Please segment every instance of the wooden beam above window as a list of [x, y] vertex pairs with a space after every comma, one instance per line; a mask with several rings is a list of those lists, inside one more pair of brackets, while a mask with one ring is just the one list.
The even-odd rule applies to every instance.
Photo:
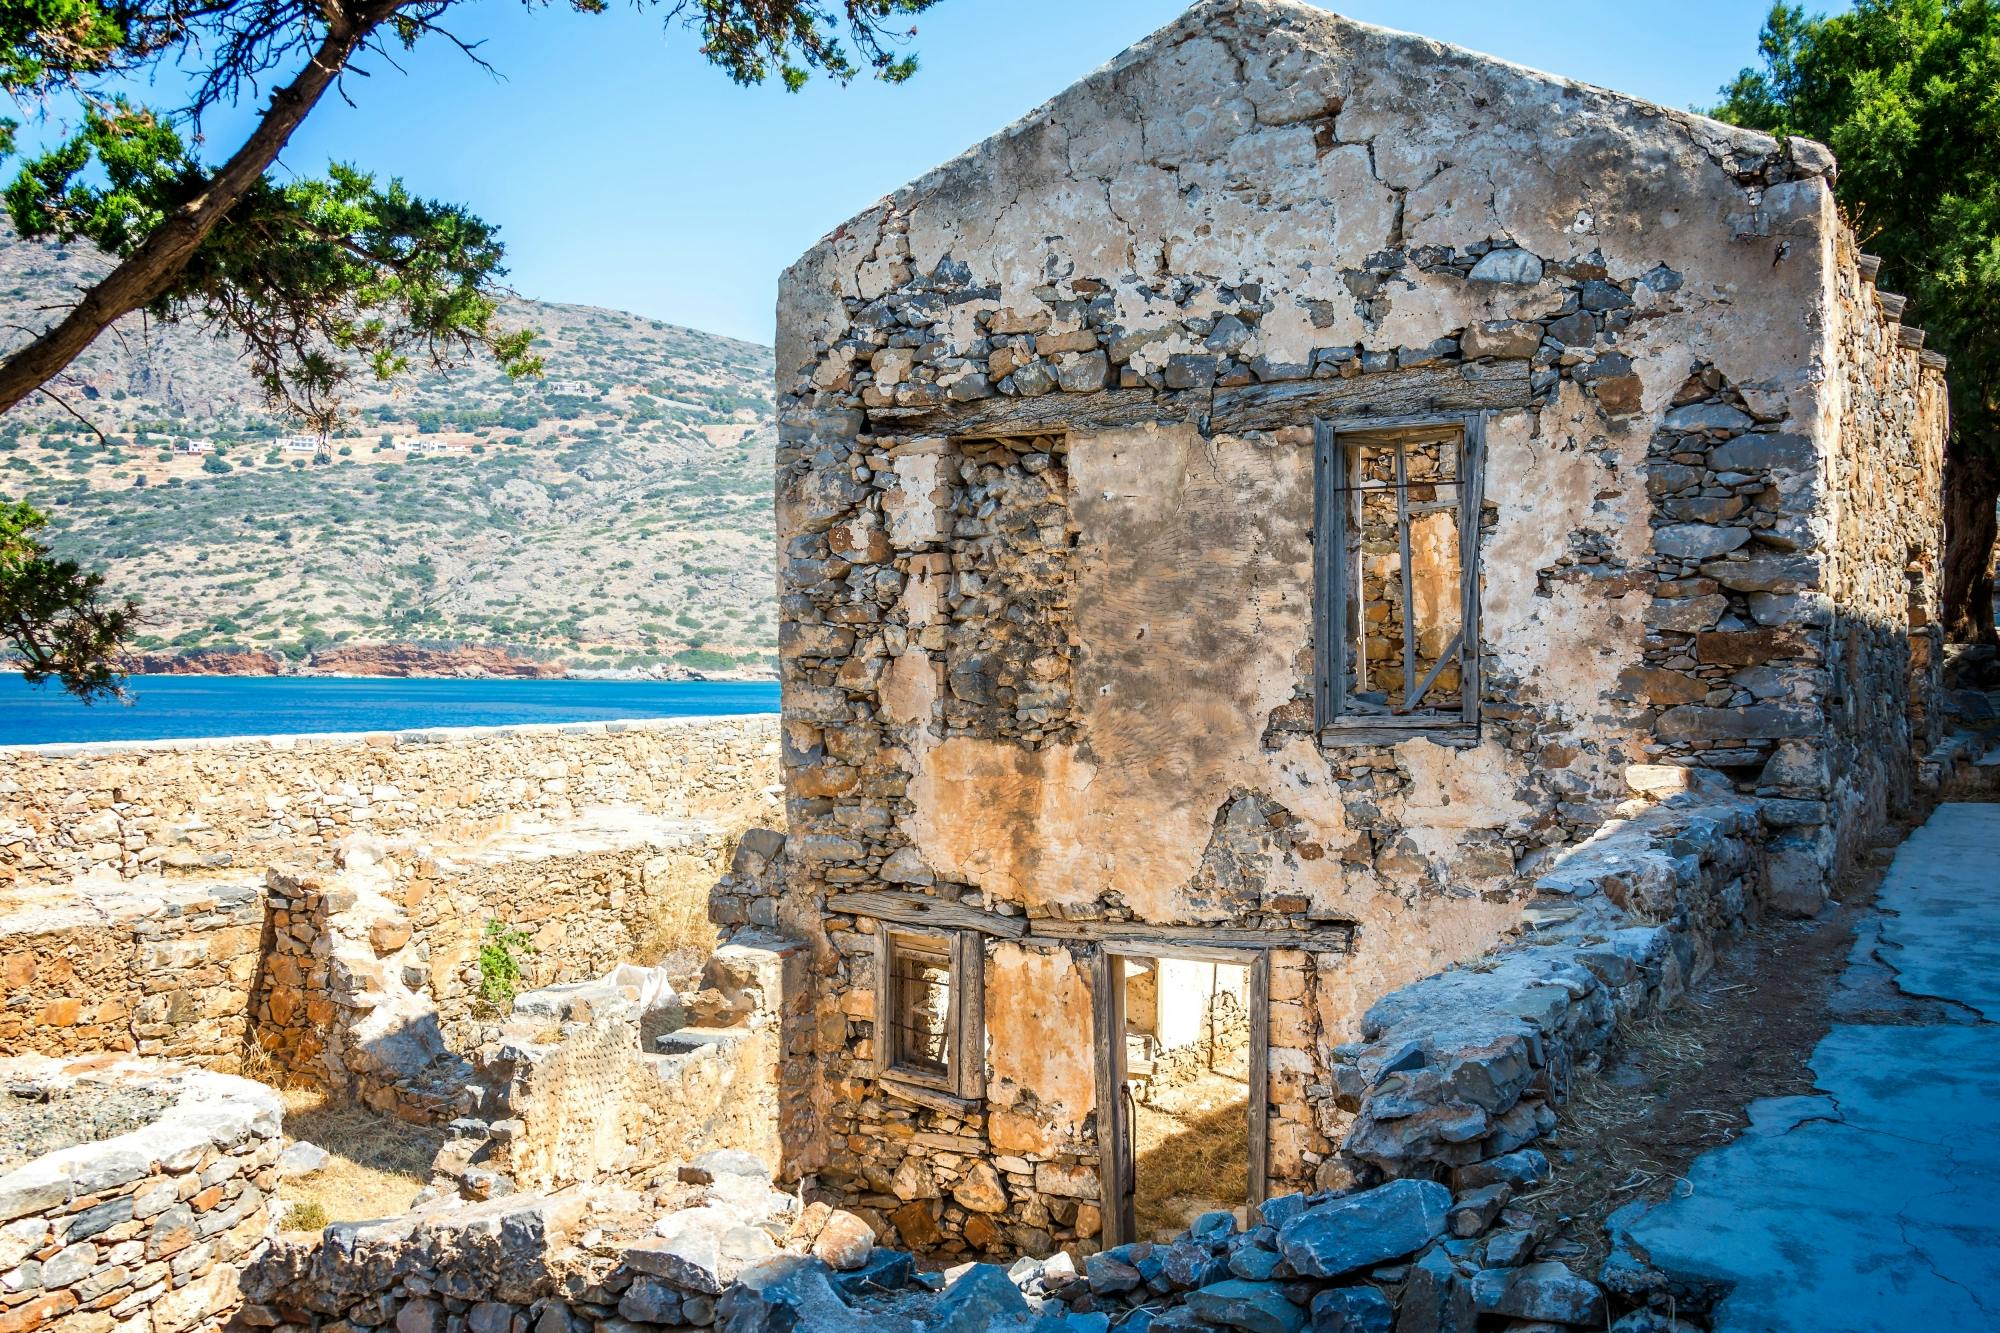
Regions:
[[993, 397], [964, 403], [867, 409], [869, 428], [881, 435], [976, 437], [1115, 429], [1156, 424], [1194, 423], [1210, 435], [1310, 425], [1317, 419], [1338, 418], [1343, 429], [1372, 421], [1526, 408], [1532, 404], [1531, 366], [1526, 360], [1425, 366], [1357, 375], [1271, 382], [1214, 390], [1107, 389], [1078, 393], [1055, 392], [1033, 397]]

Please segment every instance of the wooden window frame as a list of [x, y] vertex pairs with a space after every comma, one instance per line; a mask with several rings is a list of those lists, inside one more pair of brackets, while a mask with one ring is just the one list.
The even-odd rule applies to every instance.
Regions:
[[[985, 1037], [983, 1020], [984, 952], [981, 934], [968, 930], [915, 927], [878, 920], [875, 938], [875, 1074], [887, 1089], [922, 1104], [957, 1110], [984, 1097]], [[917, 945], [920, 952], [949, 959], [949, 1049], [943, 1074], [898, 1062], [895, 1013], [895, 961], [899, 939]]]
[[[1390, 420], [1314, 421], [1314, 552], [1315, 728], [1323, 744], [1341, 745], [1393, 743], [1421, 736], [1448, 743], [1477, 740], [1481, 686], [1479, 639], [1480, 545], [1486, 412]], [[1461, 571], [1460, 664], [1461, 706], [1453, 712], [1423, 711], [1391, 715], [1352, 712], [1347, 706], [1346, 651], [1350, 634], [1345, 593], [1349, 580], [1357, 576], [1348, 559], [1350, 451], [1361, 442], [1382, 443], [1433, 436], [1445, 428], [1458, 430], [1459, 528]], [[1398, 515], [1406, 566], [1408, 562], [1407, 515]], [[1412, 634], [1405, 605], [1405, 635]], [[1409, 596], [1407, 576], [1403, 581], [1406, 603]]]

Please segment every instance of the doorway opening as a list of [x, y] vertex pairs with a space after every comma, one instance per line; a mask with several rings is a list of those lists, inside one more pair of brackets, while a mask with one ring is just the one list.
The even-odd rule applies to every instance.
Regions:
[[1110, 1105], [1107, 1181], [1113, 1203], [1106, 1220], [1114, 1243], [1171, 1239], [1205, 1211], [1242, 1209], [1261, 1200], [1264, 1173], [1265, 1067], [1263, 1008], [1266, 976], [1262, 954], [1212, 950], [1199, 955], [1110, 952], [1103, 965], [1107, 1004], [1099, 1025], [1108, 1050], [1101, 1066]]

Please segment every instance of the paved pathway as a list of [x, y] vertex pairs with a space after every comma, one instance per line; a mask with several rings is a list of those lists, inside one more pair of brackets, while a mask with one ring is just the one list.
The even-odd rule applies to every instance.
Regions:
[[1730, 1280], [1735, 1288], [1716, 1309], [1714, 1329], [1748, 1333], [1888, 1333], [1893, 1330], [2000, 1330], [2000, 1025], [2000, 804], [1945, 804], [1897, 851], [1874, 906], [1865, 916], [1834, 1004], [1836, 1023], [1810, 1060], [1821, 1095], [1768, 1099], [1751, 1106], [1752, 1125], [1738, 1140], [1698, 1158], [1689, 1175], [1692, 1193], [1655, 1207], [1630, 1225], [1630, 1236], [1663, 1270]]

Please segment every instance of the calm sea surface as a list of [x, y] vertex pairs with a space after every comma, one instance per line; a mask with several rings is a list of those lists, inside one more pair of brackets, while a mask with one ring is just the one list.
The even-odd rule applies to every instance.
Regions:
[[0, 674], [0, 745], [300, 733], [353, 732], [776, 712], [780, 692], [776, 682], [625, 682], [542, 680], [275, 677], [134, 676], [127, 683], [132, 702], [83, 705], [53, 684], [30, 687], [12, 672]]

